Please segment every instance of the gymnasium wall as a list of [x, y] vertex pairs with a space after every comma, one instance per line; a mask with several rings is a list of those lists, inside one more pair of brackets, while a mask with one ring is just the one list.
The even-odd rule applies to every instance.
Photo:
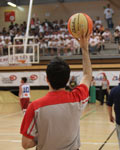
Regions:
[[[11, 91], [13, 87], [19, 87], [20, 83], [22, 77], [27, 77], [27, 81], [31, 87], [44, 87], [48, 86], [48, 84], [46, 80], [46, 72], [42, 70], [34, 71], [29, 71], [25, 70], [27, 71], [18, 71], [2, 72], [0, 74], [0, 89], [8, 89], [6, 88], [11, 87]], [[118, 85], [119, 81], [120, 71], [115, 71], [117, 70], [112, 71], [108, 70], [102, 70], [98, 69], [100, 70], [93, 70], [92, 74], [94, 77], [96, 82], [96, 86], [101, 86], [103, 79], [103, 77], [104, 73], [107, 77], [107, 78], [109, 81], [110, 86], [114, 86]], [[83, 75], [83, 71], [82, 70], [74, 71], [76, 70], [71, 70], [70, 76], [70, 80], [73, 75], [75, 77], [78, 84], [79, 84], [81, 80]]]
[[[46, 18], [49, 20], [59, 19], [63, 19], [63, 20], [67, 21], [70, 16], [75, 13], [80, 12], [88, 13], [94, 20], [96, 16], [100, 16], [103, 21], [104, 21], [103, 24], [106, 25], [106, 23], [104, 19], [104, 15], [103, 13], [104, 9], [103, 8], [107, 3], [107, 1], [105, 0], [101, 0], [99, 1], [94, 1], [82, 2], [78, 2], [60, 3], [47, 4], [35, 5], [33, 6], [33, 10], [32, 15], [40, 18], [41, 22]], [[7, 7], [0, 7], [0, 28], [5, 27], [3, 26], [8, 27], [10, 23], [4, 21], [4, 12], [7, 11], [11, 11], [11, 10], [15, 11], [16, 17], [16, 22], [20, 24], [21, 23], [26, 20], [27, 20], [28, 10], [28, 6], [20, 6], [25, 10], [21, 11], [21, 10], [17, 8]], [[116, 25], [120, 22], [118, 18], [120, 18], [120, 9], [117, 8], [113, 5], [111, 5], [115, 12], [114, 19], [115, 25]]]

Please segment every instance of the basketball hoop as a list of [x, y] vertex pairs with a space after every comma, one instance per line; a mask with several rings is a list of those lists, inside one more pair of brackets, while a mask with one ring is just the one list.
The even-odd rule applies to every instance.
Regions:
[[20, 59], [16, 61], [20, 63], [22, 64], [25, 64], [26, 60], [24, 59]]

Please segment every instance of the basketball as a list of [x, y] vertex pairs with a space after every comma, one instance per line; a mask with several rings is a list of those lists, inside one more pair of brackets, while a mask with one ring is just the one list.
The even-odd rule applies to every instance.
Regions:
[[82, 35], [80, 36], [84, 35], [91, 34], [93, 26], [93, 24], [92, 20], [87, 14], [83, 13], [77, 13], [73, 15], [72, 15], [68, 21], [68, 30], [71, 35], [76, 38], [79, 38], [79, 35]]

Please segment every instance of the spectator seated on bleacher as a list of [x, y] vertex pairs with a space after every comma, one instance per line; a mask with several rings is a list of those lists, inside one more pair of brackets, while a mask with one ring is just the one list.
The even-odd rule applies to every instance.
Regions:
[[118, 43], [118, 52], [120, 55], [120, 24], [117, 26], [116, 27], [114, 33], [114, 39], [115, 43]]
[[103, 34], [105, 30], [103, 25], [101, 23], [99, 30], [100, 34], [102, 35]]
[[40, 24], [39, 27], [39, 34], [40, 32], [43, 36], [44, 32], [44, 28], [43, 25]]
[[102, 21], [101, 21], [99, 16], [97, 16], [95, 22], [95, 26], [98, 30], [101, 26], [102, 24]]
[[43, 38], [39, 40], [39, 45], [40, 51], [40, 55], [49, 55], [48, 52], [48, 46], [45, 42], [44, 38]]
[[100, 41], [97, 36], [93, 35], [91, 35], [89, 42], [89, 49], [91, 54], [97, 54], [97, 52], [99, 52], [100, 45]]
[[4, 37], [2, 33], [0, 31], [0, 38], [3, 42], [4, 38]]
[[5, 36], [8, 31], [7, 31], [6, 27], [3, 27], [2, 32], [4, 36]]
[[15, 35], [16, 41], [18, 41], [22, 39], [23, 37], [23, 35], [21, 31], [19, 30], [17, 30], [17, 34]]
[[112, 35], [109, 29], [105, 29], [105, 30], [102, 35], [103, 39], [104, 37], [105, 42], [111, 42], [112, 38]]
[[35, 26], [39, 28], [40, 23], [40, 19], [38, 18], [36, 18], [35, 23], [36, 21]]
[[15, 53], [19, 53], [17, 54], [23, 53], [24, 48], [22, 44], [23, 44], [23, 41], [21, 40], [17, 40], [16, 43], [16, 45], [19, 45], [15, 47]]
[[6, 38], [3, 46], [3, 55], [8, 55], [8, 46], [11, 45], [12, 45], [12, 44], [9, 38]]
[[73, 52], [73, 46], [74, 48], [72, 37], [67, 33], [66, 32], [65, 39], [65, 46], [64, 55], [67, 56], [71, 56]]
[[99, 53], [100, 51], [105, 49], [105, 41], [103, 37], [101, 35], [100, 38], [100, 42]]
[[76, 55], [81, 55], [82, 53], [80, 46], [80, 44], [76, 39], [72, 38], [73, 44], [73, 54], [75, 55], [78, 54]]
[[120, 31], [117, 29], [115, 29], [113, 36], [114, 34], [114, 42], [116, 43], [120, 43]]
[[119, 30], [120, 33], [120, 23], [118, 26], [117, 25], [115, 29], [118, 30]]
[[7, 40], [11, 41], [11, 37], [9, 32], [6, 32], [4, 37], [4, 41], [5, 40], [9, 39]]
[[64, 55], [64, 50], [65, 46], [64, 41], [65, 43], [64, 38], [65, 37], [60, 36], [58, 41], [58, 45], [57, 52], [58, 56], [60, 56]]
[[3, 41], [1, 37], [0, 40], [0, 56], [4, 55], [3, 54], [3, 47], [5, 44], [4, 39]]

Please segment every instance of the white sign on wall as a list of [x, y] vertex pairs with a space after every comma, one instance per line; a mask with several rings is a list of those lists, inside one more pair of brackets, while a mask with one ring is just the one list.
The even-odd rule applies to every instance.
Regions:
[[[1, 72], [0, 75], [0, 86], [3, 87], [7, 87], [18, 86], [20, 85], [21, 77], [27, 77], [28, 81], [28, 82], [30, 85], [31, 86], [46, 86], [48, 85], [46, 81], [46, 75], [45, 71], [32, 71], [34, 72], [30, 71], [24, 72], [20, 71], [22, 72]], [[119, 79], [120, 71], [93, 71], [93, 76], [95, 77], [96, 85], [97, 86], [101, 86], [101, 82], [103, 77], [103, 74], [107, 74], [106, 75], [109, 81], [110, 85], [110, 86], [114, 86], [118, 85], [119, 81]], [[81, 71], [71, 71], [70, 78], [73, 76], [75, 76], [75, 80], [76, 79], [78, 84], [79, 84], [83, 75], [83, 72]], [[62, 80], [61, 78], [60, 80]]]
[[[114, 86], [118, 85], [119, 81], [120, 71], [93, 71], [92, 75], [93, 75], [96, 82], [96, 86], [101, 86], [102, 81], [103, 77], [103, 74], [105, 74], [109, 82], [110, 86]], [[73, 74], [75, 76], [78, 83], [80, 83], [80, 81], [83, 75], [83, 73], [78, 71], [79, 72], [72, 71], [71, 73], [71, 77]]]
[[5, 73], [0, 73], [0, 86], [6, 87], [4, 86], [11, 86], [9, 87], [14, 86], [19, 86], [20, 84], [21, 78], [23, 77], [27, 77], [28, 83], [32, 86], [40, 86], [44, 85], [45, 86], [47, 85], [45, 72], [3, 72]]

